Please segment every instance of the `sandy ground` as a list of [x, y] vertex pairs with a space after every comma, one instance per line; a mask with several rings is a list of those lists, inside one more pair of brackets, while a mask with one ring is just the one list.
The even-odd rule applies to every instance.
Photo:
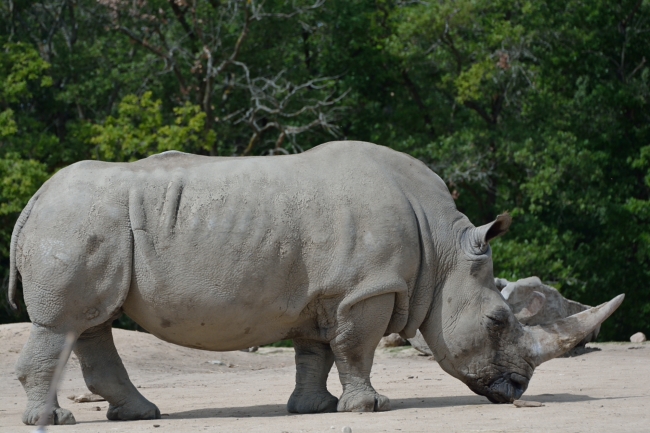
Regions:
[[[516, 408], [512, 405], [495, 405], [472, 393], [465, 385], [443, 372], [436, 362], [410, 348], [377, 349], [372, 377], [375, 389], [391, 398], [392, 411], [380, 413], [342, 413], [307, 415], [293, 415], [286, 412], [285, 405], [294, 385], [294, 366], [292, 349], [264, 348], [255, 353], [233, 352], [219, 353], [183, 348], [163, 342], [148, 334], [115, 329], [114, 333], [116, 344], [132, 380], [146, 397], [158, 405], [163, 415], [161, 420], [125, 422], [111, 422], [104, 418], [108, 403], [74, 403], [65, 396], [87, 392], [78, 363], [74, 356], [70, 360], [59, 393], [60, 405], [73, 411], [78, 425], [48, 427], [50, 432], [284, 432], [340, 432], [345, 425], [355, 432], [650, 432], [650, 344], [596, 344], [592, 346], [601, 349], [576, 357], [555, 359], [538, 367], [523, 400], [541, 401], [545, 406], [536, 408]], [[31, 432], [35, 429], [20, 423], [26, 397], [13, 371], [18, 354], [28, 335], [30, 324], [0, 325], [0, 432]], [[327, 385], [333, 394], [340, 395], [341, 388], [334, 368]], [[221, 361], [227, 365], [209, 364], [215, 360]]]

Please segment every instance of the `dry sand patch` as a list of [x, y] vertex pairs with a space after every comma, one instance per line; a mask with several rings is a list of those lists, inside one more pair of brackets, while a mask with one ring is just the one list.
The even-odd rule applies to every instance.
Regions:
[[[650, 432], [650, 344], [607, 343], [590, 345], [600, 349], [580, 356], [549, 361], [538, 368], [523, 399], [542, 402], [544, 407], [516, 408], [512, 405], [495, 405], [472, 393], [465, 385], [443, 372], [437, 364], [410, 348], [377, 349], [371, 378], [377, 391], [391, 398], [392, 410], [384, 413], [344, 413], [305, 415], [287, 414], [285, 405], [293, 388], [295, 371], [292, 350], [266, 348], [254, 353], [234, 352], [208, 352], [176, 346], [162, 341], [148, 334], [114, 329], [116, 345], [132, 380], [145, 396], [157, 405], [164, 415], [162, 420], [126, 422], [109, 422], [105, 417], [107, 402], [74, 403], [65, 396], [87, 392], [77, 360], [73, 357], [69, 363], [59, 393], [60, 405], [73, 411], [78, 423], [74, 426], [55, 426], [48, 429], [52, 432], [274, 432], [341, 432], [342, 427], [349, 426], [354, 432]], [[27, 339], [30, 324], [0, 325], [0, 432], [31, 432], [35, 429], [20, 423], [26, 396], [13, 371], [20, 349]], [[334, 367], [327, 385], [333, 394], [340, 395], [341, 389]], [[209, 363], [220, 360], [224, 365]]]

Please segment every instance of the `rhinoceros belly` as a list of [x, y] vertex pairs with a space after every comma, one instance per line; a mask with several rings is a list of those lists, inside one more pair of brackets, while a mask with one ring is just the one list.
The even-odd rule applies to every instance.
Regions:
[[211, 350], [232, 350], [270, 343], [286, 338], [296, 337], [302, 324], [314, 319], [304, 311], [316, 294], [310, 292], [310, 282], [299, 244], [292, 243], [289, 235], [284, 242], [271, 242], [268, 246], [247, 247], [256, 230], [252, 229], [244, 233], [228, 232], [221, 235], [198, 230], [193, 234], [165, 241], [142, 230], [134, 230], [134, 263], [132, 285], [123, 308], [126, 313], [147, 330], [165, 340], [182, 345]]

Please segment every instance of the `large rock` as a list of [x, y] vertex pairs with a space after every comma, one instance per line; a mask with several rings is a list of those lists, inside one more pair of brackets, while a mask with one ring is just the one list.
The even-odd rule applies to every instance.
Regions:
[[646, 341], [647, 340], [645, 334], [641, 332], [638, 332], [636, 333], [630, 337], [630, 341], [633, 343], [641, 343]]
[[[530, 326], [549, 324], [561, 319], [586, 310], [592, 307], [563, 297], [557, 289], [542, 283], [538, 277], [530, 277], [513, 282], [508, 282], [501, 292], [507, 303], [511, 306], [516, 317], [522, 324]], [[575, 346], [582, 346], [591, 341], [595, 341], [600, 331], [600, 326], [598, 326]], [[531, 302], [531, 298], [536, 298], [538, 302]], [[531, 309], [532, 304], [535, 308]]]
[[[513, 282], [500, 278], [495, 278], [495, 284], [514, 313], [516, 317], [522, 324], [531, 326], [549, 324], [561, 319], [578, 313], [592, 307], [565, 298], [553, 287], [543, 284], [539, 278], [533, 276]], [[433, 356], [432, 352], [419, 331], [414, 338], [408, 340], [414, 348], [426, 355]], [[595, 341], [600, 329], [599, 325], [595, 330], [578, 343], [575, 347], [581, 347], [591, 341]], [[632, 337], [631, 341], [638, 342], [645, 341], [645, 335], [638, 333]], [[637, 341], [632, 340], [639, 334], [643, 336], [643, 340]]]
[[404, 346], [408, 344], [406, 339], [402, 338], [398, 333], [393, 333], [389, 335], [382, 338], [379, 343], [378, 347], [382, 347], [386, 348], [391, 347], [397, 347]]

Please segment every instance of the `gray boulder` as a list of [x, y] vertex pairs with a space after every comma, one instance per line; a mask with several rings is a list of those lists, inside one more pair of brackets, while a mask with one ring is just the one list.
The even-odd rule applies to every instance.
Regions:
[[[530, 326], [550, 324], [556, 321], [573, 315], [593, 307], [564, 298], [557, 289], [542, 283], [538, 277], [533, 276], [513, 282], [500, 278], [495, 278], [495, 286], [500, 290], [502, 295], [520, 323]], [[412, 346], [422, 353], [430, 356], [434, 355], [419, 332], [414, 338], [408, 339]], [[600, 325], [578, 343], [575, 347], [584, 347], [586, 343], [596, 340], [600, 329]], [[633, 338], [639, 334], [644, 335], [638, 332]]]

